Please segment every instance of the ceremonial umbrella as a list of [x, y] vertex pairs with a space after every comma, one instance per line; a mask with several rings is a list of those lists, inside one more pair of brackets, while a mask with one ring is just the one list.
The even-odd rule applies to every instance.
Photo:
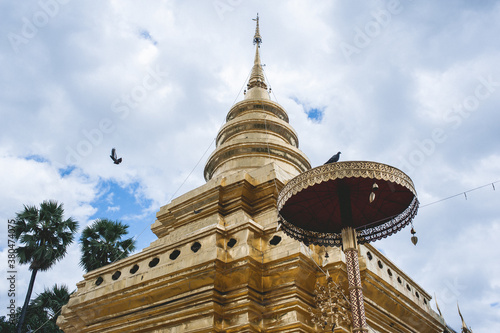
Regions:
[[281, 226], [285, 233], [307, 245], [312, 244], [324, 246], [342, 246], [345, 253], [349, 285], [354, 331], [368, 332], [365, 317], [358, 258], [358, 245], [387, 237], [408, 225], [416, 214], [418, 209], [418, 202], [413, 183], [407, 175], [398, 169], [382, 163], [364, 161], [348, 161], [327, 164], [314, 168], [299, 175], [289, 181], [280, 192], [278, 198], [278, 213]]

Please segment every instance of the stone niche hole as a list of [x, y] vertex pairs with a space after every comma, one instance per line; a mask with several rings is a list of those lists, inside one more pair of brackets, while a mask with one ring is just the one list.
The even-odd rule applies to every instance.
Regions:
[[227, 246], [230, 248], [234, 247], [234, 245], [238, 242], [233, 238], [232, 238], [227, 242]]
[[120, 271], [116, 271], [112, 276], [113, 281], [114, 280], [116, 280], [121, 276], [121, 272]]
[[272, 245], [276, 245], [280, 243], [282, 239], [280, 236], [275, 235], [270, 241], [269, 243]]
[[150, 266], [148, 267], [152, 267], [151, 268], [156, 266], [159, 262], [160, 261], [159, 258], [155, 258], [151, 260], [148, 265]]
[[130, 269], [130, 273], [133, 274], [137, 272], [139, 268], [140, 267], [136, 264]]
[[171, 253], [169, 257], [171, 260], [175, 260], [180, 254], [181, 253], [180, 251], [176, 249], [177, 250], [175, 250]]
[[102, 285], [103, 279], [102, 277], [98, 277], [95, 282], [95, 285], [99, 286], [101, 283]]
[[195, 253], [201, 248], [201, 244], [199, 242], [195, 242], [191, 247], [191, 250]]
[[368, 251], [367, 254], [368, 259], [371, 260], [373, 259], [373, 257], [371, 253], [371, 252]]

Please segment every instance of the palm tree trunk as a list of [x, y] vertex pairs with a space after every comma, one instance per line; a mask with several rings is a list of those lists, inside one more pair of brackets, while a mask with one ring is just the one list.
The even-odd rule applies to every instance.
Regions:
[[32, 272], [30, 282], [27, 293], [26, 297], [21, 313], [17, 327], [17, 333], [21, 333], [22, 326], [26, 315], [27, 310], [30, 300], [34, 284], [35, 279], [38, 269], [34, 269]]

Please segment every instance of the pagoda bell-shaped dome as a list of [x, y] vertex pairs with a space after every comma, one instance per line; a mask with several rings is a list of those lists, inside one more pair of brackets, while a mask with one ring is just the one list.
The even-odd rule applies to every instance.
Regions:
[[225, 124], [218, 133], [216, 140], [216, 148], [207, 161], [204, 172], [204, 176], [207, 181], [215, 177], [222, 177], [242, 170], [249, 171], [259, 168], [271, 163], [275, 163], [292, 177], [310, 169], [310, 163], [306, 155], [298, 149], [298, 138], [296, 133], [289, 123], [288, 115], [282, 106], [271, 100], [262, 65], [259, 52], [262, 41], [259, 30], [259, 20], [257, 15], [256, 31], [253, 41], [256, 46], [254, 63], [247, 86], [245, 96], [243, 100], [233, 105], [227, 115]]

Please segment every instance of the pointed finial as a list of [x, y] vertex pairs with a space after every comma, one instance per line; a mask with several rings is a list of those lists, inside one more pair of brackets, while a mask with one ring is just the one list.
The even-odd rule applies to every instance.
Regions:
[[254, 63], [247, 86], [247, 94], [245, 95], [245, 99], [264, 99], [269, 100], [269, 94], [267, 91], [267, 85], [265, 82], [265, 76], [263, 71], [263, 67], [261, 63], [259, 51], [262, 40], [259, 30], [259, 17], [257, 13], [257, 17], [252, 20], [256, 21], [256, 29], [255, 34], [253, 40], [256, 45], [256, 49], [255, 54]]
[[457, 301], [457, 306], [460, 317], [462, 321], [462, 333], [473, 333], [471, 329], [467, 327], [467, 326], [460, 311], [459, 305]]
[[257, 17], [254, 19], [252, 20], [256, 21], [256, 29], [255, 34], [253, 40], [253, 44], [255, 45], [256, 43], [259, 48], [262, 41], [262, 37], [260, 36], [259, 27], [259, 17], [257, 12]]
[[437, 302], [437, 298], [435, 294], [434, 295], [434, 296], [436, 307], [441, 318], [442, 317], [443, 317], [440, 309]]

